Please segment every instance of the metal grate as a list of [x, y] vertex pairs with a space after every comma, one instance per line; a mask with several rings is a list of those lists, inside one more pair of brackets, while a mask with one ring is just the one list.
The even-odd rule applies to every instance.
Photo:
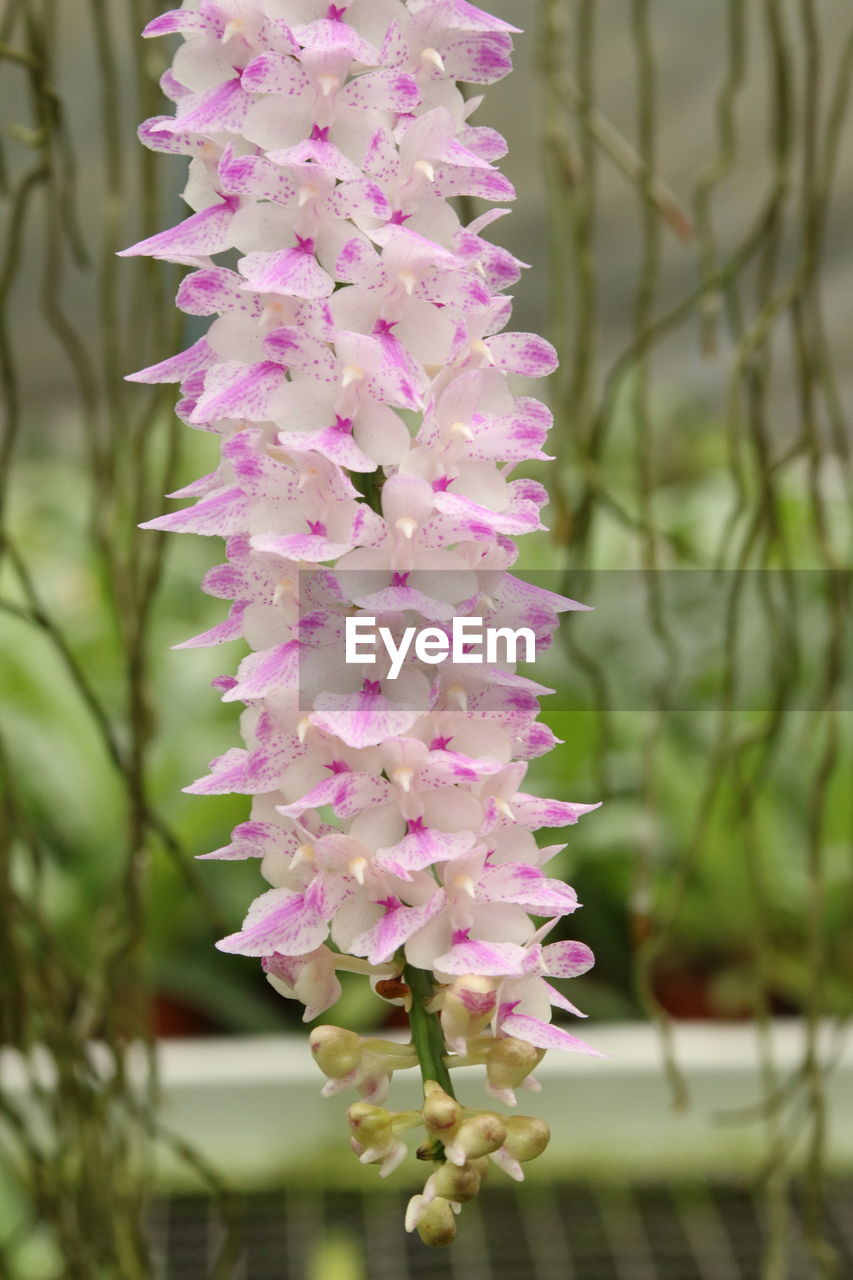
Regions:
[[[524, 1277], [530, 1280], [758, 1280], [763, 1242], [762, 1209], [749, 1191], [729, 1184], [596, 1186], [566, 1182], [550, 1188], [489, 1189], [480, 1203], [465, 1206], [457, 1242], [450, 1251], [430, 1251], [401, 1229], [407, 1194], [285, 1191], [248, 1197], [242, 1218], [242, 1250], [228, 1280], [324, 1280], [323, 1251], [333, 1242], [352, 1249], [353, 1263], [345, 1275], [373, 1280], [496, 1280]], [[225, 1228], [210, 1200], [183, 1195], [156, 1203], [149, 1227], [158, 1280], [209, 1280]], [[826, 1235], [841, 1256], [840, 1275], [853, 1275], [853, 1184], [836, 1184], [830, 1198]], [[818, 1274], [803, 1238], [797, 1202], [791, 1198], [787, 1280], [815, 1280]]]

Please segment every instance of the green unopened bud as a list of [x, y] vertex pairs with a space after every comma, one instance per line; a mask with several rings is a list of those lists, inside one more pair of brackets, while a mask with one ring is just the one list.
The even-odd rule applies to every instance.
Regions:
[[425, 1101], [422, 1113], [425, 1126], [429, 1134], [435, 1138], [442, 1139], [454, 1134], [462, 1119], [462, 1109], [459, 1103], [445, 1092], [436, 1081], [428, 1081], [425, 1085]]
[[550, 1139], [550, 1131], [548, 1125], [540, 1119], [528, 1116], [512, 1116], [506, 1118], [507, 1135], [504, 1145], [512, 1157], [521, 1163], [536, 1159], [546, 1148]]
[[448, 1162], [440, 1166], [427, 1182], [436, 1195], [457, 1203], [465, 1203], [475, 1198], [479, 1192], [481, 1181], [480, 1173], [470, 1161], [461, 1166], [457, 1166]]
[[462, 1164], [465, 1159], [474, 1159], [486, 1156], [504, 1145], [507, 1135], [507, 1128], [503, 1118], [494, 1113], [482, 1112], [465, 1121], [459, 1128], [450, 1145], [446, 1147], [447, 1157], [457, 1164]]
[[380, 1149], [388, 1144], [392, 1136], [392, 1115], [386, 1109], [363, 1102], [359, 1102], [350, 1106], [347, 1111], [347, 1119], [353, 1138], [364, 1147]]
[[309, 1041], [312, 1052], [321, 1071], [332, 1080], [348, 1075], [360, 1065], [362, 1053], [362, 1039], [357, 1033], [330, 1025], [316, 1027], [310, 1034]]
[[456, 1235], [456, 1225], [455, 1216], [448, 1200], [437, 1196], [425, 1208], [417, 1223], [417, 1231], [423, 1243], [435, 1247], [445, 1247], [452, 1243]]
[[488, 1082], [496, 1089], [513, 1089], [519, 1086], [536, 1067], [544, 1056], [544, 1051], [526, 1042], [509, 1036], [495, 1041], [490, 1050], [486, 1066]]

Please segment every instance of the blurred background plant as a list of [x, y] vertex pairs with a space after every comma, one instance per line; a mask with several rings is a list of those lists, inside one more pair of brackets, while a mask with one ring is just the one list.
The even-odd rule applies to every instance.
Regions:
[[[853, 184], [849, 123], [853, 30], [846, 0], [679, 5], [678, 0], [537, 0], [522, 17], [518, 72], [491, 92], [481, 118], [506, 132], [520, 210], [495, 232], [534, 269], [518, 289], [517, 327], [550, 331], [564, 359], [551, 391], [556, 460], [537, 469], [552, 493], [552, 533], [527, 540], [521, 565], [558, 576], [571, 596], [599, 605], [596, 628], [574, 621], [548, 659], [546, 678], [558, 691], [544, 714], [565, 744], [532, 767], [533, 790], [608, 803], [571, 841], [559, 864], [587, 906], [571, 926], [599, 956], [577, 999], [596, 1018], [657, 1018], [675, 1099], [685, 1093], [667, 1030], [668, 1016], [753, 1018], [760, 1033], [775, 1013], [801, 1016], [807, 1034], [796, 1079], [780, 1083], [764, 1035], [766, 1104], [778, 1123], [796, 1105], [798, 1133], [775, 1151], [768, 1193], [780, 1205], [795, 1137], [808, 1142], [808, 1232], [819, 1274], [835, 1274], [821, 1219], [825, 1070], [817, 1035], [820, 1018], [846, 1019], [853, 1003], [853, 812], [848, 569], [851, 543], [850, 394], [853, 261], [845, 218]], [[256, 867], [199, 868], [192, 855], [218, 847], [245, 813], [245, 799], [191, 800], [179, 791], [236, 738], [236, 723], [207, 685], [237, 659], [220, 651], [173, 654], [168, 647], [220, 619], [221, 606], [198, 592], [199, 577], [221, 552], [206, 540], [168, 539], [135, 526], [163, 509], [163, 495], [213, 465], [214, 446], [173, 419], [173, 391], [125, 386], [123, 376], [184, 346], [195, 334], [172, 305], [179, 272], [163, 264], [115, 261], [115, 250], [175, 221], [183, 167], [136, 145], [135, 123], [159, 111], [164, 50], [136, 34], [164, 5], [146, 0], [11, 0], [0, 8], [3, 97], [0, 369], [4, 394], [0, 592], [2, 805], [0, 947], [3, 1043], [23, 1049], [41, 1113], [35, 1129], [4, 1092], [0, 1128], [12, 1180], [0, 1227], [0, 1272], [11, 1273], [47, 1223], [73, 1277], [146, 1275], [140, 1155], [158, 1123], [152, 1039], [158, 1034], [271, 1031], [296, 1025], [296, 1011], [269, 990], [257, 966], [214, 951], [256, 891]], [[366, 1029], [382, 1010], [358, 982], [347, 986], [338, 1022]], [[699, 616], [708, 599], [722, 638], [709, 647]], [[631, 688], [624, 676], [639, 651], [650, 671]], [[106, 1045], [108, 1087], [90, 1049], [92, 1037]], [[516, 21], [518, 6], [504, 0], [489, 7]], [[695, 597], [672, 576], [690, 571]]]

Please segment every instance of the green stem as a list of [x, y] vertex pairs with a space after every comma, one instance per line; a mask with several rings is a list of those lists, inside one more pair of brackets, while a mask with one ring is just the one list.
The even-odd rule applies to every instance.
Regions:
[[417, 1055], [424, 1084], [431, 1080], [437, 1082], [449, 1096], [455, 1097], [449, 1071], [443, 1060], [445, 1049], [444, 1039], [438, 1016], [427, 1011], [426, 1004], [434, 994], [430, 975], [424, 970], [411, 966], [405, 966], [403, 978], [412, 993], [412, 1007], [409, 1015], [413, 1044]]

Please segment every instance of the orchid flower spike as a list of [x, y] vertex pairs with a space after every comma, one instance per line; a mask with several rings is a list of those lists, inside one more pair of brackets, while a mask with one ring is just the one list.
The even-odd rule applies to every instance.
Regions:
[[[412, 1044], [368, 1040], [332, 1025], [313, 1030], [310, 1043], [330, 1093], [351, 1088], [363, 1095], [348, 1114], [358, 1158], [390, 1172], [407, 1153], [402, 1134], [420, 1125], [431, 1171], [405, 1222], [431, 1245], [449, 1243], [459, 1207], [478, 1193], [491, 1161], [517, 1177], [548, 1140], [541, 1123], [465, 1108], [454, 1096], [450, 1072], [459, 1063], [482, 1063], [491, 1096], [510, 1107], [546, 1050], [596, 1052], [551, 1020], [552, 1007], [579, 1012], [552, 983], [588, 970], [593, 958], [582, 942], [542, 942], [549, 928], [579, 906], [574, 891], [542, 869], [557, 848], [539, 849], [534, 831], [573, 824], [596, 805], [541, 799], [523, 790], [528, 763], [556, 742], [538, 716], [542, 687], [516, 673], [514, 654], [470, 658], [475, 624], [511, 622], [538, 652], [548, 648], [561, 611], [583, 607], [511, 575], [517, 537], [541, 528], [544, 487], [511, 473], [527, 460], [541, 460], [552, 415], [517, 382], [547, 376], [557, 364], [554, 349], [536, 334], [510, 332], [511, 289], [525, 265], [485, 236], [516, 193], [495, 165], [506, 146], [495, 130], [469, 122], [481, 99], [466, 99], [459, 85], [488, 85], [510, 72], [514, 27], [463, 0], [189, 0], [149, 23], [144, 35], [183, 38], [161, 86], [175, 109], [142, 124], [140, 140], [156, 151], [188, 157], [187, 217], [124, 251], [184, 265], [177, 306], [210, 326], [189, 348], [131, 376], [137, 382], [180, 384], [179, 417], [221, 442], [217, 470], [174, 495], [192, 503], [145, 526], [221, 538], [226, 560], [205, 574], [203, 590], [231, 604], [225, 620], [178, 648], [241, 642], [249, 649], [236, 671], [214, 682], [226, 701], [241, 704], [244, 746], [220, 753], [189, 793], [251, 795], [251, 815], [210, 859], [256, 859], [267, 886], [219, 949], [258, 959], [273, 987], [315, 1019], [337, 1003], [342, 970], [364, 975], [377, 994], [409, 1012]], [[381, 1109], [395, 1072], [417, 1066], [426, 1085], [422, 1112], [394, 1113]], [[347, 648], [355, 624], [375, 623], [386, 649]], [[494, 206], [464, 226], [460, 220], [455, 196], [476, 197]]]

